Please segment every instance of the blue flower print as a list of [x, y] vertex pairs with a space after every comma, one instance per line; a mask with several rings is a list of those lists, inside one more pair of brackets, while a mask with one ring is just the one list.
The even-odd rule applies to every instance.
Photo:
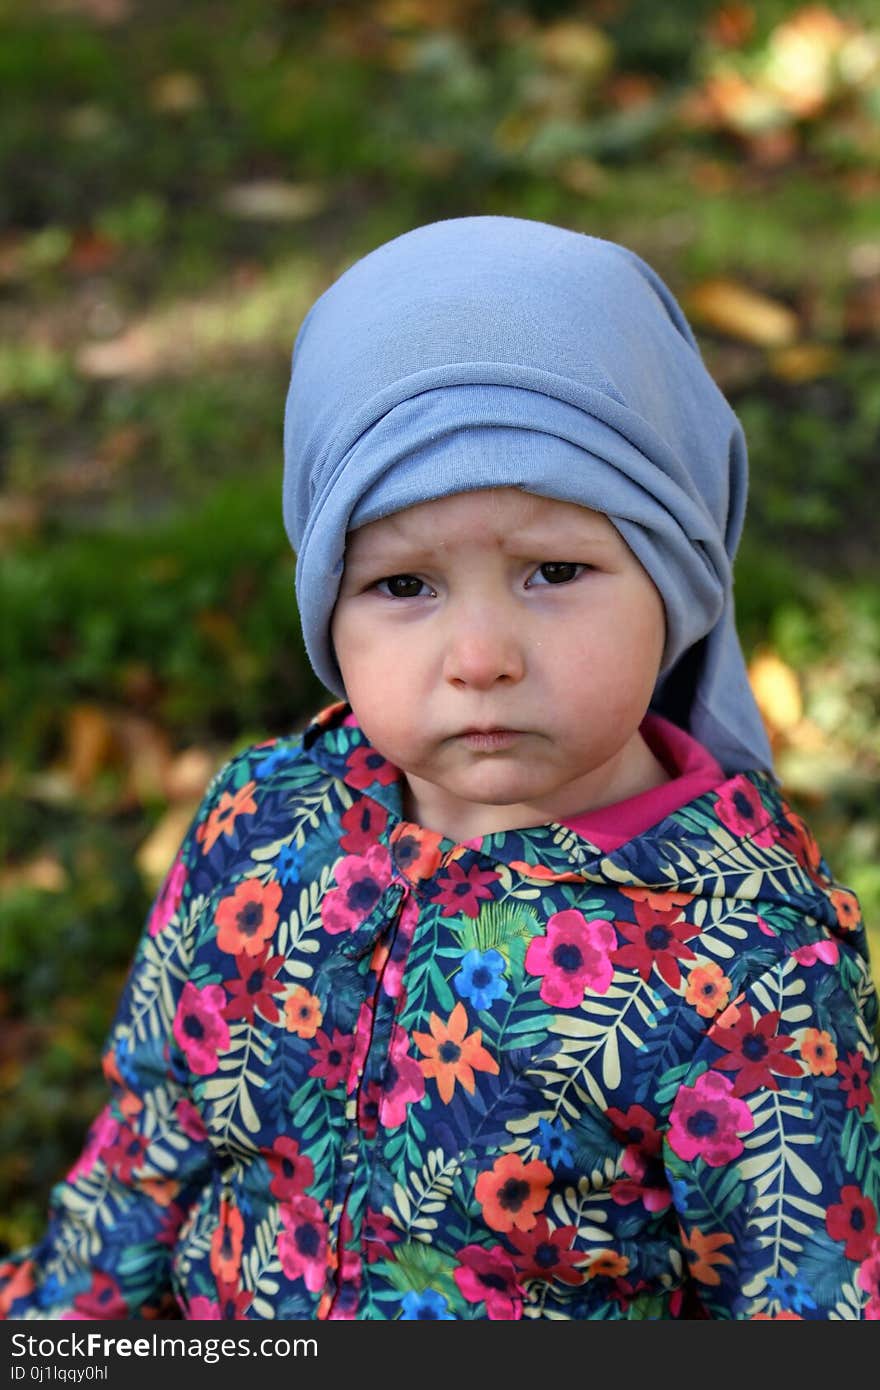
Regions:
[[455, 1320], [454, 1315], [450, 1312], [445, 1298], [437, 1291], [427, 1287], [422, 1292], [412, 1291], [406, 1293], [403, 1298], [403, 1308], [401, 1320]]
[[575, 1160], [573, 1136], [565, 1128], [561, 1120], [551, 1123], [542, 1117], [539, 1121], [540, 1145], [539, 1156], [555, 1169], [571, 1167]]
[[766, 1291], [770, 1298], [778, 1300], [781, 1308], [785, 1310], [800, 1313], [805, 1309], [815, 1308], [816, 1304], [804, 1280], [791, 1276], [769, 1276], [766, 1282]]
[[276, 863], [277, 880], [284, 885], [291, 884], [299, 882], [302, 856], [300, 851], [288, 845], [281, 845]]
[[464, 957], [461, 968], [454, 978], [455, 989], [461, 997], [469, 1000], [476, 1009], [481, 1010], [487, 1008], [497, 999], [509, 998], [507, 983], [503, 977], [505, 968], [505, 959], [495, 948], [483, 952], [471, 948]]

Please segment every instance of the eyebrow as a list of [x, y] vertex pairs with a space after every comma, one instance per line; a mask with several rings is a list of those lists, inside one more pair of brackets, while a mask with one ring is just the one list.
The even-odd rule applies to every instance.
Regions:
[[[533, 558], [538, 554], [561, 557], [567, 549], [582, 546], [606, 547], [615, 543], [615, 538], [607, 534], [585, 530], [566, 523], [552, 527], [546, 523], [514, 532], [512, 537], [502, 537], [502, 548], [514, 558]], [[438, 557], [442, 552], [434, 545], [390, 534], [380, 540], [374, 540], [359, 554], [350, 554], [349, 562], [354, 566], [370, 566], [396, 563], [397, 556], [414, 563]]]

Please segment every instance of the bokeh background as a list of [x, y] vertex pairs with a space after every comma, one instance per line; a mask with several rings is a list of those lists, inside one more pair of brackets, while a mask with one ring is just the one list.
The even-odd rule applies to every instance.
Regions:
[[637, 0], [566, 3], [478, 0], [370, 0], [359, 4], [250, 0], [0, 0], [0, 1070], [0, 1250], [33, 1239], [42, 1229], [49, 1188], [78, 1153], [88, 1122], [104, 1102], [99, 1051], [152, 897], [213, 770], [245, 743], [298, 729], [328, 697], [305, 662], [293, 598], [294, 562], [280, 520], [281, 420], [292, 340], [306, 307], [348, 264], [385, 239], [434, 218], [490, 212], [538, 218], [625, 242], [660, 270], [691, 316], [708, 365], [742, 419], [750, 444], [753, 492], [736, 582], [741, 635], [786, 792], [815, 829], [839, 878], [860, 894], [880, 964], [880, 529], [880, 371], [880, 25], [874, 0], [837, 5]]

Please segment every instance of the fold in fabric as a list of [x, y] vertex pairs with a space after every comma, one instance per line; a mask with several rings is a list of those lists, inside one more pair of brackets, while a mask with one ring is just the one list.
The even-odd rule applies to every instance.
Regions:
[[652, 707], [707, 745], [728, 775], [755, 767], [773, 772], [769, 743], [751, 691], [735, 624], [732, 567], [744, 520], [747, 489], [747, 449], [740, 422], [703, 364], [695, 338], [677, 302], [656, 272], [627, 248], [566, 229], [524, 219], [487, 216], [450, 219], [408, 231], [355, 262], [313, 303], [297, 335], [285, 415], [283, 509], [286, 530], [297, 556], [296, 593], [306, 650], [317, 675], [332, 693], [346, 695], [328, 632], [344, 563], [346, 531], [421, 502], [470, 489], [507, 486], [593, 508], [608, 516], [656, 584], [666, 608], [668, 638]]

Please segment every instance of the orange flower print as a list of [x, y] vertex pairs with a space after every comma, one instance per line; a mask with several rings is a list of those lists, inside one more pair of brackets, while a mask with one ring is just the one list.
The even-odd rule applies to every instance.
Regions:
[[456, 1080], [472, 1095], [475, 1089], [474, 1070], [498, 1075], [499, 1064], [482, 1045], [482, 1029], [477, 1029], [466, 1037], [468, 1021], [465, 1006], [460, 1002], [455, 1005], [446, 1024], [433, 1011], [429, 1018], [430, 1033], [414, 1031], [412, 1037], [425, 1059], [418, 1063], [425, 1077], [436, 1078], [439, 1096], [445, 1105], [452, 1100]]
[[693, 899], [695, 895], [690, 893], [646, 888], [621, 887], [620, 892], [634, 902], [644, 902], [651, 908], [658, 911], [664, 911], [687, 906]]
[[612, 1250], [601, 1250], [590, 1256], [586, 1266], [585, 1276], [587, 1280], [597, 1277], [603, 1277], [616, 1278], [624, 1276], [630, 1268], [630, 1261], [628, 1257], [619, 1254]]
[[204, 854], [208, 854], [222, 834], [231, 835], [234, 830], [236, 820], [239, 815], [256, 813], [257, 805], [252, 795], [257, 783], [252, 779], [246, 783], [235, 793], [224, 792], [217, 806], [196, 830], [196, 838], [202, 845]]
[[476, 1198], [483, 1210], [483, 1219], [492, 1229], [502, 1232], [531, 1230], [536, 1224], [538, 1214], [546, 1203], [553, 1174], [551, 1169], [539, 1159], [525, 1164], [517, 1154], [505, 1154], [498, 1158], [492, 1168], [480, 1174], [475, 1187]]
[[222, 900], [217, 909], [215, 918], [218, 928], [217, 944], [220, 949], [234, 955], [259, 956], [278, 923], [277, 909], [282, 895], [282, 888], [276, 881], [263, 885], [257, 878], [249, 878], [238, 884], [233, 893]]
[[729, 978], [724, 975], [720, 967], [713, 961], [690, 970], [685, 997], [688, 1003], [694, 1006], [701, 1017], [708, 1018], [726, 1007], [732, 986]]
[[216, 1279], [224, 1282], [231, 1283], [237, 1280], [242, 1257], [244, 1230], [244, 1221], [240, 1211], [225, 1199], [221, 1199], [219, 1223], [212, 1236], [210, 1254], [210, 1267]]
[[323, 1015], [319, 999], [303, 987], [298, 985], [285, 1000], [284, 1008], [286, 1029], [304, 1039], [313, 1039], [323, 1020]]
[[404, 821], [393, 830], [389, 842], [392, 855], [397, 866], [412, 882], [427, 879], [434, 875], [442, 860], [442, 853], [439, 848], [442, 836], [438, 833]]
[[730, 1256], [722, 1252], [722, 1246], [733, 1244], [733, 1237], [727, 1233], [705, 1234], [698, 1227], [694, 1227], [690, 1235], [682, 1231], [682, 1240], [691, 1275], [700, 1282], [707, 1285], [716, 1286], [720, 1284], [721, 1278], [715, 1266], [721, 1264], [732, 1265]]
[[845, 930], [854, 930], [861, 924], [861, 912], [858, 900], [854, 893], [844, 888], [830, 890], [829, 897], [836, 914], [839, 926]]
[[811, 1074], [830, 1076], [835, 1073], [837, 1065], [837, 1047], [831, 1035], [826, 1031], [808, 1027], [804, 1032], [800, 1045], [800, 1052]]

